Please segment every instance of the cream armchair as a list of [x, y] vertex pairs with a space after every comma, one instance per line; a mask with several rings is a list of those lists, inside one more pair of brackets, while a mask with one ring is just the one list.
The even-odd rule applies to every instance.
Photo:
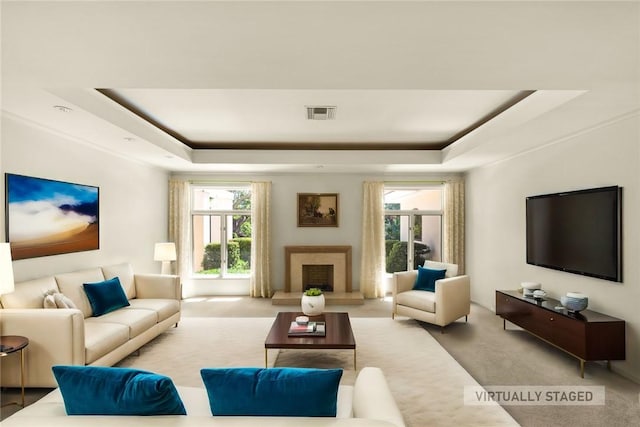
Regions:
[[444, 333], [444, 327], [460, 318], [465, 316], [465, 323], [470, 312], [470, 281], [467, 275], [457, 276], [458, 265], [431, 261], [425, 261], [424, 267], [434, 269], [446, 269], [445, 279], [436, 280], [435, 292], [412, 289], [417, 276], [417, 270], [394, 273], [392, 295], [392, 319], [397, 315], [406, 316], [418, 320], [441, 326], [441, 332]]

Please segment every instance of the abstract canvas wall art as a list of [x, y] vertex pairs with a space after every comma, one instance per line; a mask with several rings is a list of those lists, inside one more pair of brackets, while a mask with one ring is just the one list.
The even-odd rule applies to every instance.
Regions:
[[6, 218], [6, 237], [11, 247], [13, 260], [99, 249], [99, 187], [13, 174], [5, 174]]

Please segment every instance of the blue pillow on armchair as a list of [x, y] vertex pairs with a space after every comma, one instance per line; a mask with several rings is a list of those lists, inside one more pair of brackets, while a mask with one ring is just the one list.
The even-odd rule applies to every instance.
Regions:
[[67, 365], [55, 365], [52, 369], [64, 401], [66, 411], [68, 415], [186, 415], [186, 411], [182, 401], [172, 381], [169, 377], [131, 368]]
[[412, 290], [419, 290], [435, 292], [435, 281], [445, 278], [446, 270], [441, 270], [431, 269], [419, 266], [418, 267], [418, 274]]

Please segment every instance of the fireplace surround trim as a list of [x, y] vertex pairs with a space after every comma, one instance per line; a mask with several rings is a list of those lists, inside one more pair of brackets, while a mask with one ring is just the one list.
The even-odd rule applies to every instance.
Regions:
[[291, 255], [296, 254], [342, 254], [345, 258], [345, 265], [346, 269], [345, 274], [345, 292], [352, 292], [352, 246], [346, 246], [306, 245], [301, 246], [285, 246], [285, 292], [291, 292]]

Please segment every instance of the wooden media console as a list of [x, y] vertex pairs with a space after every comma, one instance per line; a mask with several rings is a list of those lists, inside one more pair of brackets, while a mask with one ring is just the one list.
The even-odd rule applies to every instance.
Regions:
[[496, 315], [503, 317], [503, 326], [506, 330], [506, 320], [579, 359], [580, 363], [580, 375], [584, 379], [584, 362], [589, 361], [606, 360], [610, 370], [610, 360], [625, 360], [625, 321], [620, 319], [589, 310], [584, 310], [578, 313], [572, 313], [564, 309], [555, 309], [562, 304], [557, 300], [546, 298], [539, 300], [530, 297], [525, 297], [517, 291], [496, 290]]

